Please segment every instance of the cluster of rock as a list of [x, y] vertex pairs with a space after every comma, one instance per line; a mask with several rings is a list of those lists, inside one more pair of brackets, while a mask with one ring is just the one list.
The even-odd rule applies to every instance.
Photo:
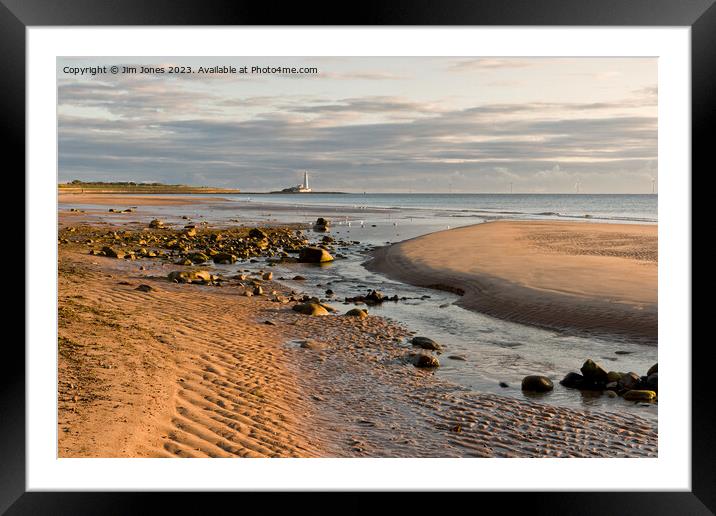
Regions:
[[389, 298], [379, 291], [374, 290], [370, 290], [367, 295], [361, 295], [353, 297], [346, 297], [345, 302], [366, 304], [369, 305], [377, 305], [382, 303], [386, 301], [399, 301], [399, 297], [395, 295]]
[[[658, 364], [655, 364], [642, 376], [634, 372], [626, 372], [608, 371], [598, 363], [589, 359], [584, 362], [579, 373], [573, 372], [568, 373], [559, 383], [565, 387], [588, 391], [602, 391], [611, 397], [622, 396], [625, 400], [636, 401], [656, 401], [658, 390]], [[522, 380], [522, 390], [532, 392], [547, 392], [552, 390], [554, 386], [551, 380], [545, 376], [535, 375], [529, 375]]]
[[[178, 265], [194, 265], [212, 262], [222, 264], [232, 263], [264, 257], [276, 263], [282, 261], [291, 261], [311, 263], [325, 263], [334, 259], [326, 245], [319, 246], [310, 246], [307, 239], [301, 231], [285, 227], [279, 227], [260, 229], [237, 228], [217, 229], [202, 228], [195, 224], [189, 224], [178, 230], [166, 228], [163, 221], [155, 219], [142, 231], [126, 231], [94, 232], [93, 237], [82, 242], [90, 248], [89, 254], [121, 259], [150, 258], [162, 258], [175, 260]], [[70, 238], [61, 238], [58, 243], [65, 244], [70, 243]], [[71, 233], [74, 228], [68, 228], [61, 232]]]

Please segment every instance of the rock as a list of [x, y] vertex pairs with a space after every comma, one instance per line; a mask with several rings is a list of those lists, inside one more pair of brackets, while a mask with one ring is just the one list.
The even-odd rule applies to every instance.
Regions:
[[193, 227], [191, 227], [187, 229], [182, 233], [188, 237], [193, 237], [197, 235], [197, 232], [195, 228]]
[[150, 292], [155, 290], [152, 286], [145, 284], [140, 284], [135, 290], [141, 291], [144, 292]]
[[618, 389], [618, 383], [615, 381], [611, 382], [610, 382], [605, 385], [605, 388], [609, 390], [614, 390]]
[[600, 364], [596, 363], [589, 358], [583, 365], [580, 370], [586, 381], [591, 382], [598, 384], [602, 384], [606, 383], [607, 379], [608, 373]]
[[230, 253], [223, 253], [221, 252], [213, 256], [214, 263], [232, 264], [237, 261], [237, 257]]
[[[326, 310], [331, 313], [334, 313], [338, 311], [337, 309], [325, 303], [319, 302], [317, 303]], [[314, 300], [311, 302], [316, 302], [315, 297]]]
[[217, 278], [207, 271], [201, 270], [196, 271], [172, 271], [168, 276], [168, 280], [180, 283], [209, 283]]
[[654, 372], [647, 377], [646, 384], [647, 389], [650, 390], [658, 392], [658, 372]]
[[652, 366], [651, 366], [647, 372], [647, 376], [651, 376], [653, 373], [657, 373], [658, 371], [658, 363], [657, 363]]
[[607, 396], [611, 398], [615, 398], [618, 397], [618, 393], [613, 390], [607, 390], [606, 392]]
[[607, 375], [607, 382], [609, 383], [614, 382], [618, 382], [619, 380], [623, 375], [624, 374], [620, 372], [610, 371]]
[[260, 229], [256, 228], [254, 228], [249, 231], [249, 236], [250, 238], [259, 239], [266, 239], [268, 236], [265, 232]]
[[422, 349], [433, 350], [441, 350], [442, 348], [438, 343], [431, 339], [426, 337], [418, 336], [414, 336], [411, 341], [412, 345], [418, 347]]
[[499, 384], [498, 385], [502, 388], [509, 388], [509, 384], [508, 384], [505, 382], [499, 382]]
[[327, 231], [330, 226], [330, 221], [324, 218], [320, 217], [319, 217], [314, 224], [313, 228], [315, 232], [316, 231], [324, 232]]
[[365, 295], [365, 300], [366, 302], [370, 302], [376, 304], [381, 303], [385, 300], [385, 296], [380, 292], [375, 290], [372, 290], [366, 297]]
[[639, 375], [633, 372], [630, 372], [623, 375], [617, 382], [620, 389], [625, 390], [629, 390], [638, 385], [641, 379]]
[[413, 363], [415, 367], [422, 368], [436, 368], [440, 366], [439, 362], [437, 358], [433, 356], [424, 354], [419, 354], [415, 356]]
[[548, 378], [544, 376], [538, 375], [530, 375], [523, 378], [521, 387], [523, 391], [536, 392], [547, 392], [553, 390], [553, 385], [552, 381]]
[[292, 309], [297, 312], [305, 315], [318, 316], [328, 315], [329, 314], [328, 310], [321, 305], [317, 303], [310, 302], [308, 303], [302, 303], [294, 305]]
[[447, 358], [450, 359], [458, 361], [467, 361], [467, 359], [465, 356], [461, 355], [451, 355]]
[[584, 383], [584, 378], [581, 374], [574, 372], [569, 372], [559, 383], [565, 387], [570, 388], [574, 388], [579, 389]]
[[268, 320], [265, 320], [264, 323], [266, 325], [272, 326], [276, 326], [276, 323], [272, 321]]
[[299, 261], [305, 263], [322, 263], [329, 262], [334, 260], [333, 256], [325, 250], [317, 247], [305, 247], [300, 250]]
[[152, 228], [163, 228], [165, 224], [164, 223], [164, 222], [158, 219], [154, 219], [149, 223], [149, 227]]
[[305, 277], [298, 275], [297, 275], [292, 278], [293, 281], [305, 281], [306, 279]]
[[198, 253], [191, 253], [187, 258], [193, 263], [204, 263], [210, 260], [209, 256], [201, 252], [196, 252]]
[[368, 317], [368, 313], [367, 310], [356, 308], [354, 308], [346, 312], [345, 316], [357, 317], [361, 319], [364, 319]]
[[301, 340], [303, 341], [299, 341], [299, 346], [304, 349], [315, 350], [320, 350], [324, 348], [324, 346], [322, 343], [312, 340]]
[[264, 294], [264, 291], [262, 287], [260, 286], [255, 286], [255, 288], [253, 290], [253, 295], [259, 296]]
[[110, 247], [106, 246], [102, 248], [102, 252], [105, 256], [114, 258], [121, 259], [125, 258], [126, 254], [122, 251], [116, 250]]
[[630, 390], [624, 394], [623, 398], [628, 401], [654, 401], [656, 398], [656, 392], [649, 390]]
[[273, 279], [273, 273], [271, 272], [267, 272], [262, 275], [262, 279], [268, 281]]

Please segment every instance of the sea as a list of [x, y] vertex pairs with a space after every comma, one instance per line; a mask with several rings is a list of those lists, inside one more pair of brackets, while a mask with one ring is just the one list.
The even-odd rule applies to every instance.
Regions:
[[[588, 357], [600, 362], [609, 370], [644, 372], [658, 360], [658, 347], [620, 338], [598, 338], [547, 330], [501, 320], [456, 306], [456, 294], [407, 285], [366, 269], [364, 265], [375, 248], [441, 230], [504, 219], [557, 220], [636, 224], [658, 224], [658, 195], [520, 194], [374, 194], [312, 194], [244, 194], [216, 195], [228, 201], [175, 206], [141, 206], [132, 214], [105, 213], [102, 219], [122, 223], [159, 217], [169, 224], [183, 225], [187, 222], [182, 216], [216, 225], [280, 223], [312, 223], [318, 216], [332, 220], [331, 236], [356, 243], [336, 250], [343, 258], [325, 266], [305, 264], [283, 264], [272, 268], [275, 277], [305, 276], [307, 281], [280, 281], [296, 291], [325, 298], [336, 307], [342, 307], [342, 300], [377, 289], [389, 296], [407, 297], [406, 301], [385, 303], [370, 308], [371, 313], [396, 320], [417, 333], [440, 342], [445, 348], [436, 375], [472, 390], [530, 399], [535, 397], [520, 390], [521, 379], [527, 374], [542, 374], [553, 378], [555, 388], [552, 392], [538, 395], [538, 401], [567, 407], [635, 414], [656, 421], [658, 405], [629, 402], [592, 392], [582, 392], [562, 387], [557, 382], [568, 372], [577, 371]], [[219, 272], [234, 274], [243, 270], [265, 269], [266, 263], [240, 263], [218, 266]], [[63, 204], [61, 208], [96, 209], [100, 207], [80, 204]], [[465, 360], [450, 360], [449, 355], [461, 355]], [[324, 235], [309, 232], [309, 237], [317, 239]], [[334, 297], [326, 297], [328, 288], [334, 292]]]

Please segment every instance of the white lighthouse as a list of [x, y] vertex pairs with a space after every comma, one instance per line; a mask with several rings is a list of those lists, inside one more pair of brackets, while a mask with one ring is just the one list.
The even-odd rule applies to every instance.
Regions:
[[289, 193], [309, 193], [313, 191], [308, 184], [308, 172], [304, 170], [304, 176], [303, 183], [294, 187], [287, 188], [282, 190], [282, 192]]

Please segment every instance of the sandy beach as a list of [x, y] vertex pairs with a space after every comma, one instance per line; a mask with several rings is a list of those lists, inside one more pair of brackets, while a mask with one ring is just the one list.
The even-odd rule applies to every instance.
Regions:
[[119, 207], [138, 206], [173, 206], [197, 204], [203, 204], [209, 202], [226, 202], [226, 198], [211, 196], [191, 197], [179, 194], [163, 195], [145, 194], [141, 195], [102, 193], [67, 193], [59, 192], [58, 197], [58, 203], [86, 204]]
[[554, 329], [599, 335], [622, 336], [655, 345], [657, 341], [657, 225], [614, 224], [550, 221], [498, 221], [438, 232], [379, 249], [367, 267], [412, 284], [448, 290], [462, 294], [461, 306], [503, 319]]
[[475, 392], [439, 379], [432, 370], [418, 369], [411, 362], [416, 350], [405, 342], [414, 332], [390, 320], [372, 315], [363, 319], [343, 315], [348, 308], [336, 303], [337, 313], [321, 317], [299, 314], [279, 298], [293, 295], [278, 279], [260, 281], [265, 294], [246, 297], [247, 280], [228, 278], [219, 285], [176, 284], [166, 279], [169, 272], [184, 268], [164, 259], [127, 260], [87, 254], [102, 245], [102, 237], [116, 242], [154, 234], [142, 223], [98, 226], [60, 212], [58, 304], [58, 449], [60, 457], [582, 457], [657, 456], [657, 433], [655, 424], [633, 415], [572, 409], [487, 393]]

